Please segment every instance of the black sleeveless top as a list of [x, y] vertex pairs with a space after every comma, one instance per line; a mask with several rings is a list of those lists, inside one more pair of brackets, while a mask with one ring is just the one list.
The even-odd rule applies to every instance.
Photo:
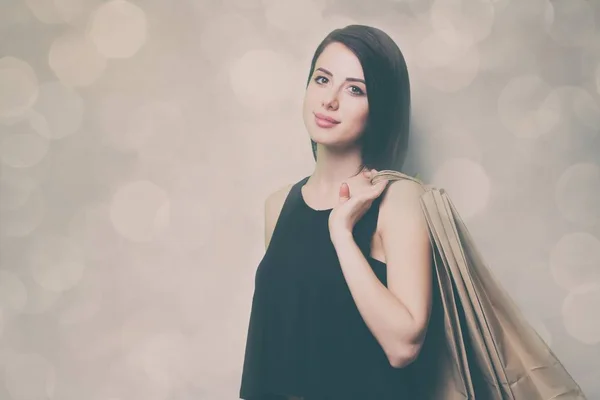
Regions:
[[[328, 220], [331, 210], [315, 210], [306, 205], [300, 189], [310, 177], [306, 177], [293, 185], [286, 198], [273, 232], [268, 248], [256, 271], [254, 290], [239, 397], [248, 400], [274, 400], [294, 396], [309, 400], [388, 400], [415, 399], [406, 370], [392, 367], [383, 350], [363, 320], [345, 280], [336, 252], [329, 235]], [[376, 228], [380, 204], [385, 192], [372, 202], [370, 208], [356, 224], [353, 231], [354, 238], [378, 279], [387, 287], [386, 264], [370, 256], [371, 241]]]

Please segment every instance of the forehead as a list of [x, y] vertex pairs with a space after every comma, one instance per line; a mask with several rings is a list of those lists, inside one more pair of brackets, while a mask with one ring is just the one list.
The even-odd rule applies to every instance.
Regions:
[[315, 70], [321, 66], [331, 72], [336, 78], [344, 79], [348, 77], [364, 79], [363, 70], [359, 60], [353, 52], [344, 45], [337, 42], [333, 42], [328, 45], [319, 56], [315, 64]]

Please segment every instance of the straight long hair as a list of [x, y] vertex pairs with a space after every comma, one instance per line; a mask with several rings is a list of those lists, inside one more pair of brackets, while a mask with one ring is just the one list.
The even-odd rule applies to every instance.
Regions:
[[[308, 87], [315, 67], [316, 60], [328, 45], [334, 42], [338, 42], [344, 45], [356, 55], [362, 67], [365, 78], [369, 108], [366, 126], [359, 140], [361, 147], [361, 164], [356, 174], [366, 167], [369, 169], [401, 171], [406, 158], [409, 136], [411, 108], [410, 85], [407, 67], [403, 54], [395, 42], [383, 30], [363, 25], [349, 25], [343, 28], [335, 29], [324, 38], [317, 48], [313, 56], [307, 82]], [[317, 161], [317, 143], [311, 139], [313, 158]]]

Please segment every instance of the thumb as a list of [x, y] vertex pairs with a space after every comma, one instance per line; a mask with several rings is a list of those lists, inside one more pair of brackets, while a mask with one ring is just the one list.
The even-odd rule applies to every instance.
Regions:
[[345, 182], [340, 186], [339, 197], [340, 203], [342, 203], [346, 201], [350, 198], [349, 186]]

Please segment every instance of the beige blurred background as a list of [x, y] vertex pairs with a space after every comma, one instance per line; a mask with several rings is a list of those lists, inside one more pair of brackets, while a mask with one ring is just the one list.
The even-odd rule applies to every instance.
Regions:
[[309, 175], [314, 165], [308, 136], [301, 118], [301, 104], [313, 50], [330, 30], [353, 23], [377, 26], [394, 38], [405, 55], [411, 76], [413, 95], [413, 133], [405, 171], [449, 192], [492, 270], [592, 400], [600, 398], [600, 76], [600, 1], [584, 0], [222, 0], [0, 0], [0, 400], [160, 400], [237, 399], [256, 268], [264, 252], [263, 203], [269, 192]]

